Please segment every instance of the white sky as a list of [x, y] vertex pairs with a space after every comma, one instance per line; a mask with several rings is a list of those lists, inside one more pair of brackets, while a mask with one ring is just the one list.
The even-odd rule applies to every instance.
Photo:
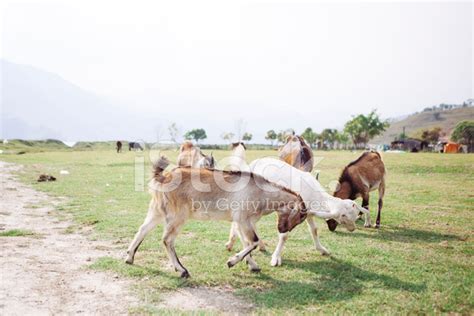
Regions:
[[[57, 74], [86, 89], [118, 100], [130, 107], [177, 122], [185, 130], [195, 127], [205, 127], [216, 141], [222, 132], [233, 129], [233, 122], [239, 117], [246, 119], [248, 131], [260, 134], [271, 128], [277, 130], [293, 127], [299, 131], [308, 126], [318, 130], [327, 127], [341, 127], [350, 116], [377, 108], [384, 117], [394, 117], [418, 111], [424, 107], [441, 103], [459, 103], [473, 96], [473, 2], [455, 3], [381, 3], [286, 1], [83, 1], [44, 1], [39, 2], [5, 1], [0, 5], [1, 33], [1, 57], [13, 62], [32, 65]], [[263, 140], [263, 134], [256, 137]]]

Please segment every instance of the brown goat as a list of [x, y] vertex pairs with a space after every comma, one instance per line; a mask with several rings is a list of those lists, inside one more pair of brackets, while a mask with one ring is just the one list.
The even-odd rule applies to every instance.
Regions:
[[280, 149], [279, 158], [287, 163], [292, 166], [303, 171], [311, 172], [313, 168], [313, 154], [310, 146], [306, 142], [303, 137], [296, 135], [290, 135], [287, 139], [285, 145]]
[[[374, 151], [364, 153], [356, 160], [347, 165], [342, 172], [339, 181], [340, 186], [333, 196], [343, 199], [349, 199], [354, 200], [359, 197], [362, 197], [362, 207], [369, 209], [369, 192], [378, 189], [379, 194], [377, 218], [375, 227], [379, 229], [380, 225], [381, 210], [383, 205], [383, 199], [385, 191], [385, 178], [386, 172], [384, 164], [379, 153]], [[334, 231], [337, 226], [337, 222], [331, 219], [327, 221], [329, 230]], [[366, 213], [364, 227], [371, 227], [370, 213]]]

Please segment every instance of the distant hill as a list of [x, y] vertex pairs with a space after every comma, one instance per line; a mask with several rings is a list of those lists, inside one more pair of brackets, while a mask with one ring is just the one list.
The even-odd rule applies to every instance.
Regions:
[[2, 113], [0, 123], [0, 139], [59, 139], [68, 141], [93, 140], [109, 140], [129, 138], [138, 140], [143, 135], [155, 135], [156, 114], [153, 116], [148, 113], [130, 110], [122, 105], [80, 87], [55, 74], [31, 66], [12, 63], [0, 58], [0, 86], [2, 90], [1, 107]]
[[410, 137], [419, 137], [422, 130], [437, 127], [441, 127], [443, 132], [444, 133], [449, 136], [451, 132], [458, 122], [464, 120], [474, 120], [474, 107], [467, 107], [463, 108], [458, 108], [450, 110], [436, 111], [425, 111], [411, 115], [401, 120], [393, 121], [390, 126], [382, 135], [375, 138], [370, 142], [374, 144], [388, 144], [401, 134], [403, 131], [403, 127], [405, 127], [405, 133]]
[[42, 152], [57, 151], [72, 150], [62, 142], [58, 140], [51, 139], [41, 140], [30, 140], [12, 139], [7, 142], [0, 142], [0, 152], [3, 154], [21, 154], [35, 152]]

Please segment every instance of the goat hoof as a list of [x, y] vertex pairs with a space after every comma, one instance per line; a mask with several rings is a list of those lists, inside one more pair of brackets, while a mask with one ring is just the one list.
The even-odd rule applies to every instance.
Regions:
[[134, 259], [135, 258], [132, 258], [128, 257], [125, 261], [126, 264], [133, 265]]
[[380, 227], [380, 224], [376, 224], [375, 227], [377, 229], [381, 228]]
[[180, 277], [183, 278], [189, 278], [190, 276], [189, 272], [186, 270], [182, 272], [181, 273]]
[[232, 250], [233, 246], [232, 244], [228, 243], [225, 244], [226, 249], [230, 252]]
[[250, 268], [251, 273], [252, 272], [256, 272], [255, 273], [261, 272], [261, 268], [257, 267], [254, 267]]
[[236, 262], [235, 258], [232, 258], [228, 260], [227, 263], [228, 268], [232, 268], [236, 263]]
[[325, 249], [320, 249], [322, 250], [319, 250], [321, 254], [321, 255], [326, 256], [330, 256], [330, 252], [329, 251]]
[[277, 267], [275, 266], [281, 266], [282, 263], [281, 258], [282, 257], [276, 258], [277, 257], [272, 257], [271, 262], [271, 266]]
[[370, 224], [364, 224], [364, 227], [366, 228], [370, 228], [373, 226]]

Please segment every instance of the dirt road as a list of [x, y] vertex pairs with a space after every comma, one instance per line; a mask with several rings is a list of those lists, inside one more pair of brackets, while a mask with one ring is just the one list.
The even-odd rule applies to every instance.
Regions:
[[0, 237], [1, 258], [0, 263], [0, 314], [5, 315], [72, 314], [80, 313], [87, 314], [126, 314], [130, 308], [138, 304], [138, 299], [130, 293], [131, 282], [107, 273], [93, 271], [86, 266], [102, 256], [119, 257], [120, 251], [110, 244], [88, 240], [83, 233], [67, 233], [66, 229], [73, 223], [67, 220], [59, 220], [52, 214], [58, 201], [21, 183], [13, 177], [13, 172], [19, 170], [19, 166], [0, 161], [1, 178], [0, 199], [0, 232], [15, 229], [31, 231], [34, 235], [13, 237]]
[[[73, 224], [72, 220], [57, 219], [54, 208], [60, 201], [19, 182], [13, 174], [20, 170], [21, 166], [0, 161], [1, 186], [0, 191], [0, 232], [6, 232], [14, 229], [34, 234], [14, 237], [0, 237], [0, 315], [89, 314], [109, 315], [126, 314], [135, 306], [144, 305], [130, 290], [132, 282], [116, 275], [91, 270], [86, 267], [99, 258], [104, 256], [120, 258], [124, 251], [124, 246], [101, 241], [91, 241], [86, 236], [91, 231], [87, 227], [73, 233], [66, 231]], [[246, 314], [252, 311], [253, 305], [234, 296], [232, 291], [222, 289], [198, 287], [199, 288], [183, 288], [174, 292], [163, 293], [162, 302], [152, 307], [156, 310], [209, 311], [225, 314]]]

